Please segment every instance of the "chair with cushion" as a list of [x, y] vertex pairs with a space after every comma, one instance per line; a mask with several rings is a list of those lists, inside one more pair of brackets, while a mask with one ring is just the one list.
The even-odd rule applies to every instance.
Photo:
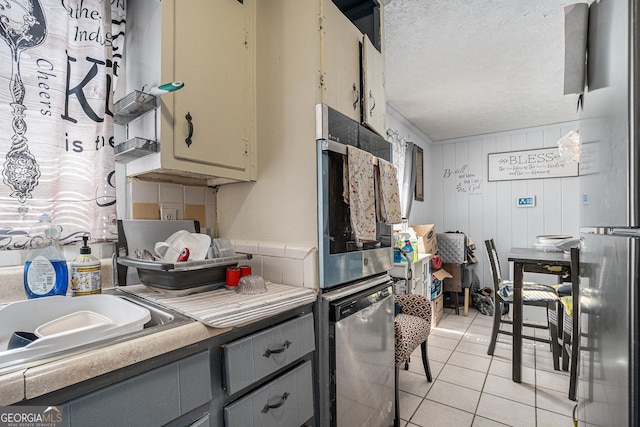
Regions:
[[396, 388], [395, 386], [396, 426], [400, 423], [399, 394], [398, 386], [399, 374], [399, 367], [404, 363], [406, 370], [408, 366], [406, 364], [413, 351], [420, 345], [421, 349], [423, 366], [428, 381], [432, 382], [432, 377], [429, 365], [427, 351], [427, 341], [431, 328], [432, 310], [430, 301], [422, 295], [410, 294], [404, 295], [394, 295], [394, 300], [400, 309], [400, 313], [396, 315], [394, 320], [395, 336], [395, 366]]
[[[550, 339], [542, 338], [523, 334], [521, 338], [550, 343], [553, 354], [554, 366], [558, 370], [560, 354], [557, 325], [552, 324], [549, 320], [549, 315], [555, 312], [560, 301], [555, 289], [551, 286], [526, 282], [523, 288], [523, 305], [545, 307], [547, 311], [547, 326], [523, 322], [523, 326], [550, 330]], [[500, 329], [501, 324], [512, 324], [512, 320], [504, 319], [502, 315], [502, 305], [513, 304], [513, 287], [509, 282], [502, 280], [496, 248], [493, 239], [485, 241], [485, 244], [494, 286], [494, 317], [491, 340], [486, 354], [493, 355], [499, 333], [513, 336], [512, 332]]]
[[[558, 333], [558, 345], [561, 350], [560, 356], [562, 363], [561, 369], [570, 372], [570, 383], [568, 397], [572, 400], [576, 401], [577, 383], [577, 366], [579, 350], [579, 346], [574, 346], [573, 343], [578, 342], [580, 333], [578, 321], [579, 317], [578, 308], [574, 312], [574, 307], [579, 307], [579, 248], [571, 248], [571, 266], [569, 280], [569, 284], [563, 284], [554, 286], [560, 299], [560, 303], [556, 312], [549, 312], [550, 323], [557, 325]], [[554, 365], [556, 370], [561, 368]]]

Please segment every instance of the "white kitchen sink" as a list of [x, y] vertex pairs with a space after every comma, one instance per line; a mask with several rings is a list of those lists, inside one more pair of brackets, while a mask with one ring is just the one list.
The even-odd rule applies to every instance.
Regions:
[[[54, 296], [15, 302], [0, 308], [0, 368], [29, 360], [33, 360], [66, 350], [141, 330], [151, 318], [151, 310], [120, 297], [112, 295], [99, 294], [79, 297]], [[15, 331], [36, 333], [39, 337], [25, 346], [8, 350], [9, 340]]]

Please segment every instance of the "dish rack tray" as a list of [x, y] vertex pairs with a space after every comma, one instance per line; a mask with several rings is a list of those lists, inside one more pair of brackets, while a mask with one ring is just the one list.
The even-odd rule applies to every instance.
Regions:
[[169, 290], [183, 290], [207, 285], [224, 284], [226, 280], [226, 267], [237, 266], [240, 262], [252, 259], [250, 254], [238, 254], [233, 256], [176, 263], [170, 263], [159, 261], [148, 261], [126, 256], [117, 258], [117, 263], [124, 266], [135, 268], [142, 283], [149, 286]]

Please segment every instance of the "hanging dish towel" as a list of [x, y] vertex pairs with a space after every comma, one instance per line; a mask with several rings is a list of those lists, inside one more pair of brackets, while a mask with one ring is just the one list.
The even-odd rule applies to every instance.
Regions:
[[373, 155], [364, 151], [348, 145], [347, 150], [347, 165], [344, 176], [345, 190], [343, 197], [350, 207], [350, 216], [352, 228], [355, 234], [355, 238], [357, 242], [368, 241], [374, 241], [376, 237], [375, 194], [374, 189], [374, 178]]
[[396, 224], [401, 223], [401, 210], [399, 198], [399, 186], [397, 178], [397, 174], [395, 166], [391, 163], [385, 160], [379, 158], [376, 176], [376, 211], [378, 220], [387, 224]]

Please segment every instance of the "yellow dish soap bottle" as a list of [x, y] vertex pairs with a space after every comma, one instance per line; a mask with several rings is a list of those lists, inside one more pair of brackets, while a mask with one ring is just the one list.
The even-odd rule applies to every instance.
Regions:
[[83, 235], [83, 245], [80, 249], [80, 255], [70, 263], [71, 269], [71, 284], [72, 296], [78, 296], [94, 294], [100, 294], [102, 290], [101, 287], [101, 263], [99, 259], [91, 255], [91, 248], [87, 245], [88, 237]]

